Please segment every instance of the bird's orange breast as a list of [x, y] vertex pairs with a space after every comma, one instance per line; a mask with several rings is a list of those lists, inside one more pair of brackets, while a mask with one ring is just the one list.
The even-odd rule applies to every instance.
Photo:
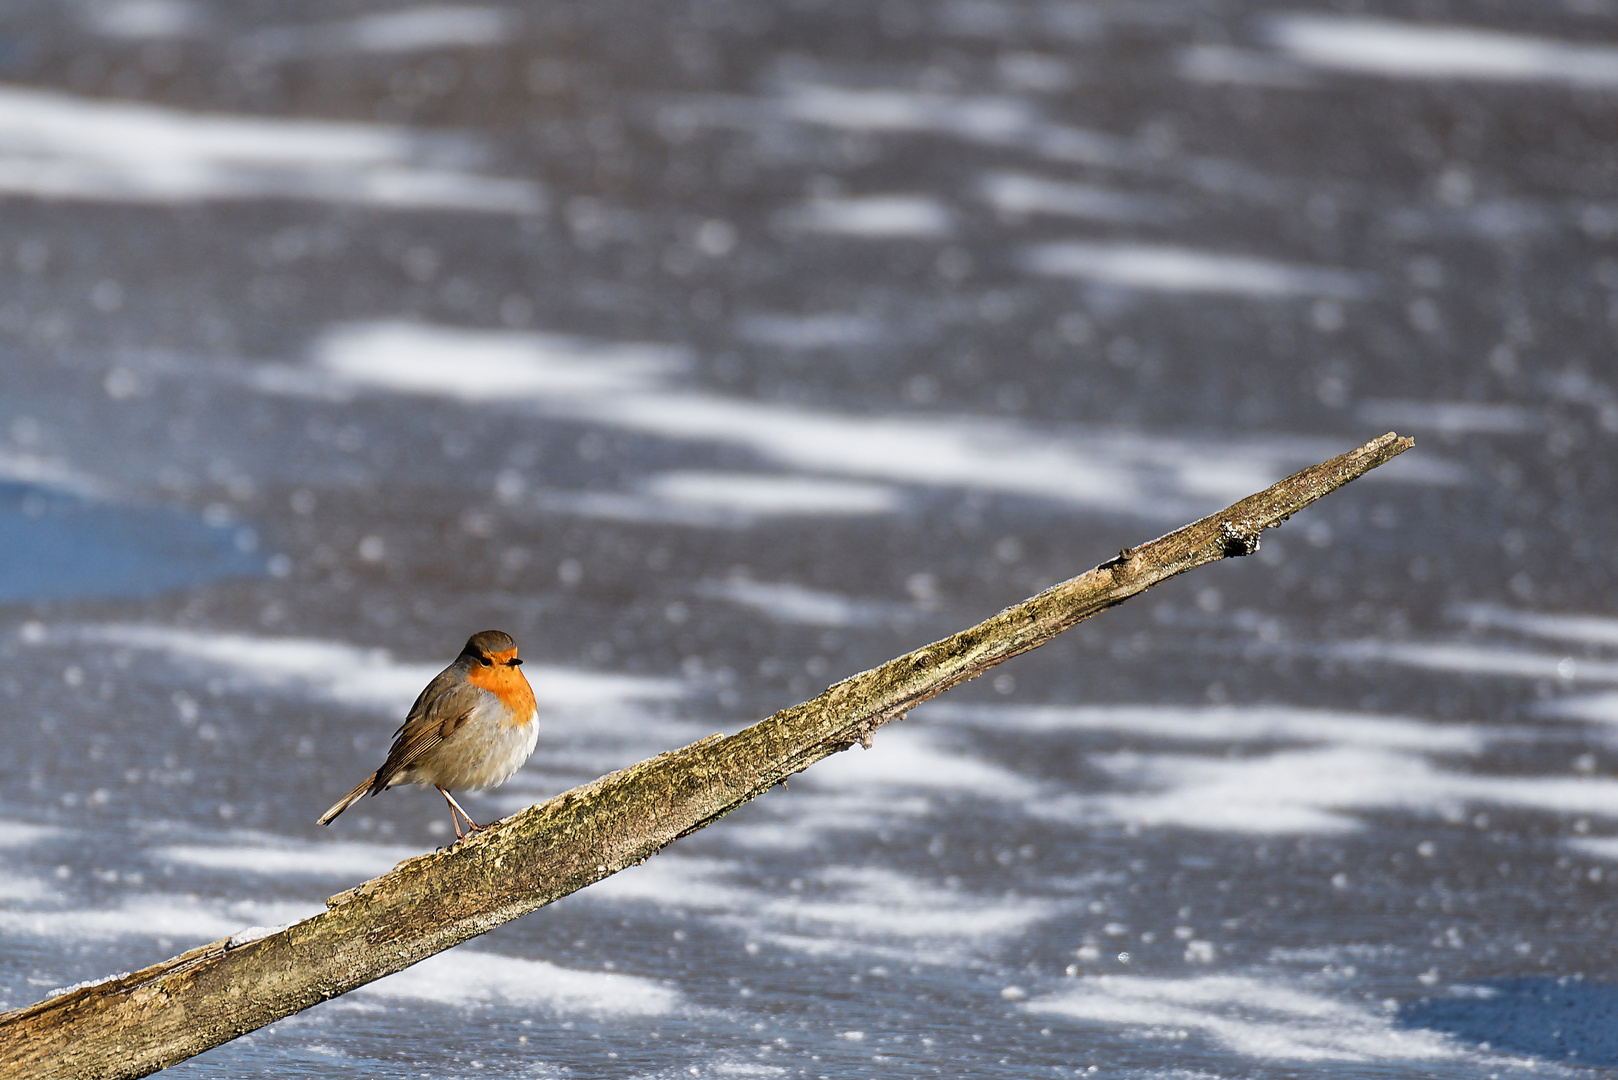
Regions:
[[480, 664], [472, 667], [467, 676], [467, 681], [496, 695], [508, 711], [508, 715], [502, 722], [502, 726], [519, 726], [527, 723], [536, 711], [536, 701], [530, 686], [520, 669], [506, 663], [516, 655], [515, 649], [507, 652], [489, 654], [494, 665], [485, 667]]

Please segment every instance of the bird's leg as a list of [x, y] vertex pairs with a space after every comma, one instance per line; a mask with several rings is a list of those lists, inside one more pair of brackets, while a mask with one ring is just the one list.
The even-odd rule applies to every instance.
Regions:
[[441, 787], [437, 787], [450, 806], [458, 840], [465, 838], [461, 830], [460, 822], [456, 815], [458, 811], [460, 818], [465, 818], [470, 834], [483, 830], [457, 802], [447, 790]]
[[456, 832], [457, 838], [457, 842], [464, 839], [460, 818], [457, 813], [458, 808], [449, 794], [445, 789], [439, 787], [435, 789], [443, 795], [450, 807], [452, 815], [452, 823]]

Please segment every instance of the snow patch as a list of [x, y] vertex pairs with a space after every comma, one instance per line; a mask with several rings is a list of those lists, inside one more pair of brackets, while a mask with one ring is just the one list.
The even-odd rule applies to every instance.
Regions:
[[627, 1017], [669, 1015], [681, 1007], [682, 997], [676, 989], [653, 980], [620, 973], [580, 971], [537, 960], [527, 960], [461, 947], [431, 956], [412, 967], [357, 989], [358, 994], [395, 1000], [413, 1000], [463, 1006], [495, 1003], [548, 1010], [553, 1013]]
[[518, 28], [514, 14], [499, 8], [471, 5], [455, 7], [434, 5], [402, 9], [317, 25], [277, 27], [260, 30], [245, 37], [236, 50], [243, 56], [259, 62], [280, 61], [304, 57], [353, 53], [400, 54], [456, 48], [463, 49], [496, 46], [507, 40]]
[[37, 825], [8, 819], [0, 819], [0, 848], [10, 848], [31, 845], [45, 840], [58, 838], [64, 835], [63, 830], [54, 827]]
[[744, 864], [666, 854], [597, 884], [580, 896], [602, 901], [655, 903], [660, 908], [698, 911], [753, 938], [811, 954], [869, 953], [931, 964], [960, 962], [967, 954], [962, 950], [1014, 936], [1063, 909], [1058, 902], [1009, 894], [992, 897], [954, 889], [885, 868], [830, 866], [806, 877], [802, 891], [783, 892], [729, 882], [747, 873]]
[[577, 395], [608, 395], [645, 391], [689, 366], [689, 354], [681, 348], [666, 345], [608, 343], [566, 335], [462, 329], [391, 322], [345, 324], [326, 329], [313, 350], [316, 366], [343, 382], [368, 388], [486, 402]]
[[1200, 44], [1185, 47], [1176, 55], [1175, 66], [1177, 74], [1183, 79], [1201, 83], [1267, 87], [1287, 89], [1305, 89], [1314, 87], [1318, 82], [1308, 70], [1300, 65], [1267, 53], [1224, 45]]
[[1474, 725], [1444, 724], [1408, 717], [1271, 705], [1257, 706], [1168, 706], [1131, 704], [1098, 706], [1020, 705], [1003, 706], [957, 703], [929, 703], [921, 707], [928, 721], [939, 721], [994, 731], [1010, 730], [1041, 733], [1072, 731], [1106, 731], [1157, 739], [1220, 743], [1241, 742], [1289, 742], [1350, 745], [1459, 753], [1479, 752], [1484, 746], [1486, 732]]
[[229, 937], [250, 919], [255, 925], [290, 924], [322, 911], [322, 905], [267, 901], [208, 902], [189, 896], [155, 894], [133, 898], [119, 907], [108, 909], [32, 910], [0, 909], [0, 932], [38, 938], [103, 940], [124, 937], [163, 937], [187, 944]]
[[1059, 905], [1047, 900], [1013, 896], [993, 898], [946, 888], [910, 875], [878, 867], [832, 866], [813, 875], [822, 889], [798, 895], [778, 895], [762, 902], [761, 912], [796, 932], [816, 931], [843, 936], [949, 941], [994, 940], [1017, 935], [1033, 924], [1053, 916]]
[[978, 186], [981, 195], [997, 213], [1012, 218], [1044, 215], [1112, 222], [1160, 221], [1177, 215], [1176, 203], [1154, 196], [1133, 194], [1082, 184], [1014, 173], [994, 173], [983, 177]]
[[339, 878], [373, 877], [388, 872], [401, 861], [422, 853], [419, 849], [404, 846], [344, 842], [323, 844], [295, 844], [238, 837], [227, 845], [174, 845], [153, 849], [150, 854], [160, 861], [212, 870], [222, 870], [261, 876]]
[[[959, 487], [1155, 518], [1183, 518], [1265, 486], [1296, 468], [1340, 452], [1340, 445], [1323, 440], [1280, 436], [1190, 440], [1110, 428], [1041, 426], [981, 415], [879, 417], [839, 413], [666, 387], [684, 353], [661, 345], [622, 346], [532, 334], [449, 331], [397, 323], [337, 329], [315, 349], [320, 365], [309, 374], [336, 377], [332, 385], [493, 403], [525, 401], [545, 414], [681, 442], [742, 446], [775, 465], [814, 474], [793, 485], [773, 476], [747, 486], [722, 474], [676, 473], [650, 479], [641, 493], [546, 492], [536, 496], [542, 506], [600, 516], [735, 526], [743, 495], [757, 506], [768, 503], [767, 486], [780, 487], [779, 499], [800, 507], [817, 492], [816, 510], [836, 502], [868, 513], [895, 509], [898, 497], [884, 489], [821, 488], [828, 475], [871, 482]], [[1409, 463], [1402, 457], [1368, 479], [1434, 484], [1457, 483], [1464, 474], [1444, 462]], [[470, 391], [465, 383], [475, 376], [484, 387]]]
[[1540, 716], [1585, 721], [1618, 727], [1618, 692], [1570, 695], [1538, 703], [1533, 709], [1534, 714]]
[[741, 529], [766, 519], [806, 516], [858, 516], [898, 512], [907, 502], [899, 490], [881, 485], [791, 475], [681, 471], [654, 475], [641, 481], [635, 493], [547, 490], [534, 493], [534, 504], [543, 510], [605, 520], [664, 523], [716, 529]]
[[1388, 400], [1367, 400], [1356, 408], [1356, 415], [1367, 423], [1381, 428], [1420, 432], [1429, 431], [1448, 436], [1476, 434], [1491, 435], [1515, 435], [1531, 432], [1543, 426], [1541, 413], [1514, 404]]
[[888, 726], [875, 731], [871, 750], [856, 747], [824, 760], [802, 778], [810, 788], [867, 790], [876, 785], [919, 790], [964, 792], [978, 797], [1020, 801], [1037, 795], [1040, 787], [1031, 780], [970, 754], [954, 753], [939, 746], [934, 738], [920, 731]]
[[132, 40], [143, 40], [187, 37], [198, 33], [207, 23], [207, 14], [201, 6], [188, 0], [92, 0], [75, 6], [81, 25], [88, 31], [110, 37]]
[[28, 454], [17, 454], [0, 450], [0, 482], [18, 483], [49, 489], [83, 498], [105, 498], [108, 494], [104, 485], [90, 476], [72, 469], [61, 461]]
[[288, 923], [271, 926], [251, 926], [238, 931], [227, 940], [226, 948], [238, 948], [277, 934], [292, 924]]
[[1618, 818], [1618, 780], [1590, 777], [1523, 777], [1468, 774], [1438, 768], [1420, 756], [1381, 748], [1343, 746], [1284, 751], [1258, 757], [1231, 759], [1184, 755], [1125, 753], [1093, 756], [1090, 762], [1110, 773], [1126, 791], [1047, 798], [1031, 805], [1030, 812], [1057, 820], [1120, 822], [1152, 827], [1253, 834], [1329, 834], [1356, 831], [1364, 827], [1355, 814], [1400, 811], [1424, 815], [1458, 817], [1472, 804], [1545, 812]]
[[1447, 610], [1449, 615], [1475, 629], [1499, 629], [1531, 637], [1572, 642], [1595, 646], [1618, 646], [1618, 616], [1586, 614], [1554, 614], [1526, 611], [1488, 603], [1455, 604]]
[[825, 591], [809, 589], [792, 583], [771, 583], [735, 578], [727, 580], [699, 582], [693, 590], [698, 596], [728, 601], [753, 609], [772, 621], [787, 624], [832, 627], [875, 627], [913, 622], [924, 613], [912, 605], [859, 599]]
[[1294, 13], [1274, 16], [1265, 21], [1269, 42], [1295, 61], [1333, 70], [1397, 78], [1443, 80], [1460, 79], [1520, 83], [1544, 83], [1594, 89], [1618, 87], [1618, 46], [1576, 43], [1474, 27], [1429, 25], [1375, 18]]
[[[177, 661], [206, 664], [215, 673], [230, 673], [245, 686], [269, 686], [307, 693], [349, 706], [404, 714], [422, 689], [446, 665], [397, 663], [385, 649], [364, 649], [341, 642], [302, 638], [266, 638], [230, 633], [147, 626], [110, 624], [66, 628], [62, 637], [164, 653]], [[542, 708], [578, 709], [637, 700], [663, 700], [682, 696], [686, 690], [678, 681], [627, 675], [607, 675], [530, 664], [523, 667]]]
[[777, 227], [790, 232], [829, 234], [868, 239], [942, 239], [954, 232], [954, 219], [948, 208], [932, 196], [909, 194], [890, 194], [855, 197], [818, 199], [778, 213], [774, 219]]
[[1610, 861], [1618, 861], [1618, 837], [1576, 837], [1564, 840], [1564, 846], [1574, 852], [1599, 859]]
[[53, 989], [47, 992], [46, 999], [50, 999], [81, 990], [90, 988], [122, 979], [131, 974], [128, 970], [82, 981], [66, 986]]
[[1106, 285], [1165, 292], [1245, 295], [1260, 298], [1319, 296], [1353, 299], [1367, 291], [1363, 276], [1340, 269], [1298, 266], [1253, 257], [1201, 251], [1165, 245], [1064, 241], [1024, 248], [1020, 258], [1024, 269], [1043, 276], [1075, 278]]
[[195, 113], [144, 103], [83, 98], [52, 90], [0, 86], [0, 194], [122, 203], [182, 203], [213, 200], [289, 199], [361, 204], [384, 209], [424, 209], [526, 215], [544, 210], [544, 190], [534, 181], [486, 176], [462, 170], [480, 155], [470, 141], [439, 136], [431, 139], [403, 128], [357, 123]]
[[1565, 684], [1585, 683], [1618, 684], [1618, 661], [1577, 658], [1563, 654], [1530, 652], [1522, 649], [1481, 644], [1401, 641], [1362, 639], [1329, 644], [1319, 648], [1320, 655], [1351, 663], [1380, 663], [1440, 672], [1538, 680], [1558, 680]]
[[950, 137], [981, 145], [1024, 149], [1052, 160], [1100, 165], [1116, 165], [1140, 161], [1141, 153], [1122, 138], [1056, 124], [1043, 119], [1028, 101], [1017, 97], [957, 96], [889, 88], [847, 88], [808, 82], [796, 82], [784, 86], [780, 96], [752, 110], [754, 123], [784, 119], [841, 130], [874, 133], [925, 133]]
[[901, 504], [900, 494], [890, 487], [813, 477], [691, 471], [677, 471], [654, 475], [642, 483], [642, 490], [651, 497], [670, 502], [761, 516], [796, 515], [859, 515], [894, 512]]
[[867, 835], [899, 822], [919, 822], [935, 810], [936, 801], [922, 794], [901, 795], [887, 789], [871, 792], [843, 789], [821, 790], [806, 789], [802, 795], [794, 787], [790, 807], [782, 803], [773, 807], [774, 820], [757, 820], [761, 815], [757, 810], [744, 821], [729, 825], [723, 835], [727, 844], [753, 851], [775, 852], [812, 849], [829, 834]]
[[33, 877], [14, 875], [0, 870], [0, 901], [35, 901], [44, 899], [52, 893], [45, 882]]
[[1260, 1060], [1308, 1062], [1335, 1061], [1366, 1062], [1436, 1060], [1458, 1057], [1461, 1051], [1445, 1038], [1429, 1032], [1400, 1030], [1388, 1014], [1273, 982], [1243, 976], [1221, 975], [1182, 979], [1111, 975], [1081, 979], [1073, 989], [1027, 1002], [1022, 1007], [1034, 1014], [1058, 1016], [1131, 1029], [1146, 1037], [1163, 1037], [1164, 1032], [1197, 1031], [1234, 1053]]

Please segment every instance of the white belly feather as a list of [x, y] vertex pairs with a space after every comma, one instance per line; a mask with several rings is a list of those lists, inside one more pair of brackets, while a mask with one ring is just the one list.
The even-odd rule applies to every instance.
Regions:
[[511, 722], [511, 713], [490, 693], [486, 700], [450, 738], [423, 755], [422, 759], [401, 771], [397, 782], [435, 785], [450, 790], [475, 790], [499, 785], [516, 772], [536, 749], [538, 733], [537, 710], [519, 722]]

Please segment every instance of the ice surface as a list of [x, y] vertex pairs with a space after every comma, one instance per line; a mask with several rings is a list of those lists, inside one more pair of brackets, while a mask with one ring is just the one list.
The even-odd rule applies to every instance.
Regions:
[[885, 330], [878, 320], [858, 314], [828, 312], [814, 315], [797, 315], [757, 313], [741, 317], [736, 323], [736, 332], [739, 338], [752, 344], [781, 348], [809, 350], [818, 349], [853, 348], [874, 344], [882, 339]]
[[[94, 482], [78, 483], [54, 469], [13, 469], [40, 477], [12, 483], [0, 478], [0, 547], [7, 555], [0, 563], [0, 601], [41, 601], [74, 597], [147, 597], [213, 580], [261, 576], [266, 565], [255, 553], [257, 534], [249, 527], [212, 524], [194, 511], [121, 499]], [[1, 478], [8, 464], [0, 460]]]
[[[1543, 1078], [1610, 1041], [1615, 808], [1614, 459], [1618, 398], [1608, 355], [1618, 204], [1604, 189], [1613, 21], [1600, 3], [1408, 6], [1334, 20], [1238, 5], [979, 1], [673, 7], [426, 0], [343, 6], [76, 0], [3, 12], [0, 223], [0, 518], [38, 531], [59, 504], [153, 508], [266, 552], [243, 572], [111, 593], [96, 558], [47, 541], [79, 592], [41, 597], [37, 571], [0, 610], [1, 817], [26, 824], [0, 851], [0, 1006], [300, 914], [324, 895], [449, 838], [439, 797], [418, 790], [323, 831], [310, 818], [363, 773], [412, 697], [461, 643], [423, 636], [434, 621], [519, 629], [534, 671], [547, 720], [537, 764], [470, 808], [519, 807], [634, 760], [743, 723], [1018, 597], [1393, 427], [1416, 430], [1418, 448], [1288, 522], [1256, 557], [1203, 568], [952, 694], [623, 874], [500, 928], [439, 980], [431, 965], [213, 1050], [195, 1069], [278, 1080], [317, 1075], [782, 1075], [1012, 1080], [1085, 1071], [1127, 1080], [1383, 1076]], [[1541, 1038], [1479, 1051], [1513, 1002], [1546, 1023]], [[1029, 273], [1022, 252], [1069, 240], [1067, 274]], [[123, 543], [128, 514], [80, 531]], [[1601, 1038], [1561, 1039], [1573, 1011]]]

